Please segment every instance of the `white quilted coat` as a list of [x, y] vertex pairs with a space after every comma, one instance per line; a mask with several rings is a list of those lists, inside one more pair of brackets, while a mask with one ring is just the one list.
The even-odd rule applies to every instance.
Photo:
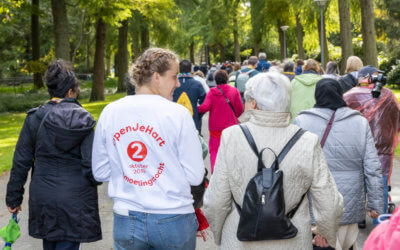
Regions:
[[[250, 179], [255, 175], [257, 168], [257, 158], [248, 144], [246, 139], [239, 126], [233, 126], [223, 131], [220, 145], [213, 174], [204, 197], [204, 212], [214, 236], [216, 244], [221, 246], [221, 249], [271, 249], [275, 250], [284, 249], [312, 249], [312, 240], [308, 200], [303, 201], [292, 220], [298, 231], [297, 236], [291, 239], [250, 242], [239, 242], [236, 235], [239, 218], [237, 211], [234, 206], [233, 198], [238, 204], [242, 204], [245, 190]], [[297, 142], [286, 156], [280, 165], [280, 169], [284, 171], [283, 185], [286, 208], [286, 213], [296, 206], [305, 192], [310, 191], [313, 201], [313, 208], [319, 233], [326, 238], [331, 246], [335, 247], [337, 235], [336, 234], [343, 211], [343, 199], [337, 188], [333, 178], [328, 168], [317, 137], [313, 133], [306, 132]], [[256, 110], [244, 112], [240, 120], [247, 125], [254, 138], [259, 150], [265, 147], [271, 147], [277, 155], [299, 128], [290, 124], [290, 113], [280, 113]], [[266, 152], [263, 157], [265, 165], [269, 168], [273, 159], [272, 155]]]

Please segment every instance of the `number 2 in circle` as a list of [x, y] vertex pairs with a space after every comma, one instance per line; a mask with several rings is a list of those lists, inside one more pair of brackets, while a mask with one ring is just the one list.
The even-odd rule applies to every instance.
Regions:
[[139, 141], [133, 141], [135, 142], [131, 142], [128, 146], [127, 151], [128, 156], [134, 161], [139, 162], [143, 161], [146, 157], [147, 155], [147, 148], [145, 144]]

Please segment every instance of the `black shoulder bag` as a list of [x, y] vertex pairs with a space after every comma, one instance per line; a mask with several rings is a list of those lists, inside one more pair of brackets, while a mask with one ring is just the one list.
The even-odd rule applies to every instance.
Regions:
[[229, 105], [231, 109], [233, 112], [234, 116], [236, 119], [237, 121], [236, 114], [236, 113], [232, 104], [228, 98], [227, 98], [222, 90], [222, 89], [217, 86], [218, 89], [222, 94], [226, 101]]
[[[283, 187], [283, 172], [279, 169], [279, 165], [295, 143], [306, 131], [300, 128], [293, 137], [289, 141], [277, 157], [273, 150], [267, 147], [263, 149], [259, 152], [252, 136], [246, 125], [242, 124], [240, 126], [250, 146], [258, 158], [258, 167], [256, 175], [250, 180], [245, 191], [242, 208], [235, 201], [235, 204], [240, 215], [240, 219], [237, 232], [237, 236], [240, 241], [255, 241], [268, 240], [287, 239], [295, 237], [298, 231], [296, 227], [292, 224], [290, 220], [294, 215], [305, 197], [305, 193], [301, 198], [298, 204], [287, 214], [285, 214], [285, 207]], [[262, 160], [262, 156], [265, 149], [269, 149], [275, 156], [275, 160], [270, 168], [266, 168]]]

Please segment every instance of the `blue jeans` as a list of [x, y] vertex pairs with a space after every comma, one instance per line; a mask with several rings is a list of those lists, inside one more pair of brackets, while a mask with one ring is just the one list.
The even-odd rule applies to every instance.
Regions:
[[196, 234], [198, 227], [198, 223], [194, 213], [188, 214], [151, 214], [139, 212], [129, 211], [129, 216], [124, 216], [114, 213], [114, 227], [113, 232], [115, 250], [142, 249], [183, 249], [194, 250], [196, 246]]
[[[383, 192], [384, 206], [384, 213], [387, 213], [388, 209], [388, 202], [389, 198], [388, 191], [388, 176], [383, 176], [383, 182], [384, 188]], [[373, 225], [376, 226], [379, 224], [377, 219], [373, 219]]]

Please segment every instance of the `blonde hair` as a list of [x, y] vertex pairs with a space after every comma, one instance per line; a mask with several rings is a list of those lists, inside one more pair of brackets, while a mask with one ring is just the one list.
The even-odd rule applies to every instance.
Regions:
[[195, 72], [192, 74], [195, 75], [202, 77], [200, 78], [205, 78], [204, 73], [201, 71], [199, 70]]
[[316, 60], [312, 59], [307, 59], [303, 67], [303, 72], [305, 71], [309, 71], [311, 70], [316, 72], [317, 73], [321, 72], [320, 71], [320, 65]]
[[355, 56], [351, 56], [347, 59], [346, 68], [346, 73], [348, 73], [358, 71], [363, 67], [363, 63], [361, 59], [359, 57]]
[[159, 48], [150, 48], [145, 51], [132, 67], [131, 71], [133, 80], [135, 85], [139, 86], [139, 87], [150, 82], [152, 75], [156, 72], [162, 75], [169, 70], [171, 65], [171, 61], [178, 61], [178, 56], [173, 52], [165, 49]]

